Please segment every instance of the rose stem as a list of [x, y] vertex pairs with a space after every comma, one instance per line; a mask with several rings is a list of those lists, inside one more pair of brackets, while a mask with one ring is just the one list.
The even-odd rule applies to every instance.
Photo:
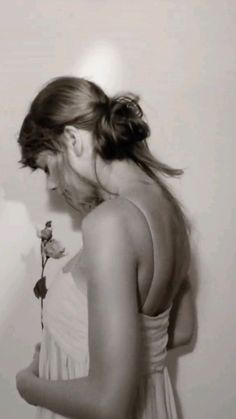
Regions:
[[[41, 240], [41, 265], [42, 269], [41, 274], [41, 279], [43, 278], [44, 270], [47, 262], [49, 258], [47, 255], [44, 261], [44, 254], [43, 249], [44, 243], [43, 245], [43, 240]], [[44, 327], [43, 322], [43, 299], [41, 296], [41, 325], [42, 331]]]

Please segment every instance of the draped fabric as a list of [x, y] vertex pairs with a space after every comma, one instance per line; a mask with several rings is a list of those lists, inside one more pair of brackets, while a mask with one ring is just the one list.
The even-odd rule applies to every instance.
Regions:
[[[87, 296], [86, 277], [78, 255], [61, 272], [53, 282], [48, 291], [44, 306], [44, 327], [40, 352], [39, 375], [46, 380], [69, 379], [87, 376], [89, 372], [88, 327]], [[170, 307], [158, 316], [152, 317], [139, 313], [142, 347], [141, 374], [137, 389], [137, 395], [133, 410], [129, 419], [177, 419], [176, 408], [171, 384], [166, 364], [166, 348], [168, 337], [168, 330]], [[37, 407], [35, 419], [58, 419], [63, 417], [42, 407]], [[76, 272], [75, 276], [72, 271]]]

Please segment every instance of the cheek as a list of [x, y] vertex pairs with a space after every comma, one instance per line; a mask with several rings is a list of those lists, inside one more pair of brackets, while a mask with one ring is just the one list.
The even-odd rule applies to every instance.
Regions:
[[76, 194], [80, 196], [82, 201], [83, 196], [84, 197], [86, 197], [90, 195], [92, 191], [91, 186], [84, 182], [80, 175], [72, 170], [68, 173], [68, 186], [70, 185], [71, 190], [73, 190]]
[[73, 194], [75, 198], [81, 202], [85, 201], [90, 199], [91, 193], [91, 192], [87, 186], [88, 185], [84, 185], [80, 180], [77, 180], [77, 182], [74, 182], [72, 186], [71, 184], [71, 189], [70, 189]]
[[98, 194], [97, 189], [88, 179], [84, 179], [82, 175], [77, 172], [75, 173], [68, 163], [65, 156], [62, 155], [58, 158], [56, 166], [59, 185], [58, 185], [62, 193], [66, 191], [66, 195], [70, 197], [73, 201], [78, 203], [81, 202], [88, 202], [98, 200]]
[[65, 189], [69, 189], [69, 188], [72, 182], [71, 176], [70, 172], [65, 165], [61, 156], [58, 156], [58, 158], [55, 165], [55, 176], [57, 177], [58, 181], [58, 185], [62, 193]]

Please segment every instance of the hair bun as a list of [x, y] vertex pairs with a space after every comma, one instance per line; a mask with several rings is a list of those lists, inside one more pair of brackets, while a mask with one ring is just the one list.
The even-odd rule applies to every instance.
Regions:
[[129, 94], [125, 95], [117, 95], [109, 99], [101, 108], [102, 110], [101, 117], [98, 122], [96, 133], [98, 146], [97, 150], [100, 154], [109, 159], [117, 158], [121, 159], [129, 156], [132, 152], [133, 147], [135, 147], [136, 143], [146, 139], [150, 134], [150, 130], [148, 124], [143, 119], [143, 111], [139, 104], [139, 99], [138, 95]]

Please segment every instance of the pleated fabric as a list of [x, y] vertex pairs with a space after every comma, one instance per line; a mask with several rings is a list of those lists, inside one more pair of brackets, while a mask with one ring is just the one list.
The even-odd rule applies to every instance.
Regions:
[[[66, 266], [52, 283], [48, 291], [44, 306], [44, 328], [42, 337], [39, 366], [39, 376], [47, 380], [70, 379], [88, 376], [89, 370], [88, 327], [87, 294], [86, 276], [80, 263], [80, 253], [70, 263], [70, 270]], [[140, 313], [140, 329], [142, 337], [142, 349], [141, 374], [137, 389], [136, 400], [129, 419], [177, 419], [177, 412], [171, 383], [166, 364], [168, 333], [170, 306], [167, 310], [155, 317], [151, 317]], [[59, 419], [64, 417], [41, 407], [37, 407], [35, 419]], [[76, 277], [71, 273], [76, 264]]]

